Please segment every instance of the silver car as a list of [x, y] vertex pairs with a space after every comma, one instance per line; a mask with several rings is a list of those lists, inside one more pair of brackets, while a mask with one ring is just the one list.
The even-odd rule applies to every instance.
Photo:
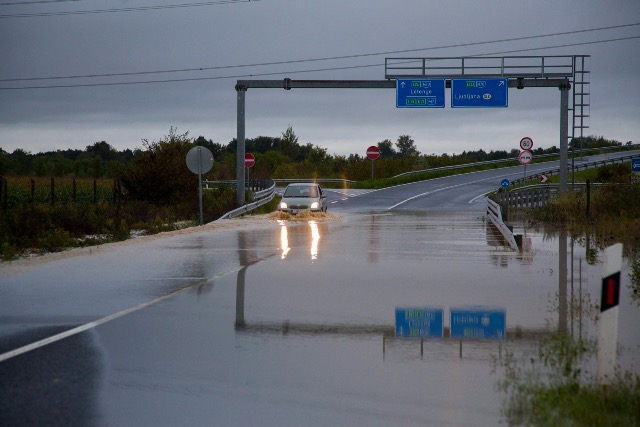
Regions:
[[313, 212], [327, 212], [327, 201], [326, 196], [320, 186], [314, 183], [295, 183], [287, 186], [283, 194], [281, 201], [278, 206], [278, 210], [289, 213], [294, 214], [304, 210], [309, 210]]

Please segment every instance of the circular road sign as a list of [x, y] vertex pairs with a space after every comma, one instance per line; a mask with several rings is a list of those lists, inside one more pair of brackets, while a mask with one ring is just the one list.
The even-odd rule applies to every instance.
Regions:
[[197, 146], [189, 150], [186, 156], [186, 162], [188, 169], [192, 172], [196, 174], [203, 174], [207, 172], [212, 168], [214, 161], [213, 155], [209, 149], [205, 147]]
[[501, 187], [504, 188], [509, 188], [510, 184], [510, 181], [507, 179], [503, 179], [501, 182]]
[[525, 150], [520, 153], [519, 158], [519, 162], [524, 165], [530, 164], [533, 160], [533, 156], [531, 152], [527, 150]]
[[533, 145], [533, 143], [532, 139], [528, 137], [525, 137], [521, 139], [520, 144], [520, 148], [527, 151], [532, 149]]
[[380, 151], [378, 147], [376, 146], [370, 146], [367, 150], [366, 152], [367, 156], [370, 160], [374, 160], [380, 157]]
[[251, 168], [255, 163], [255, 157], [254, 155], [250, 153], [246, 153], [244, 159], [244, 166], [247, 168]]

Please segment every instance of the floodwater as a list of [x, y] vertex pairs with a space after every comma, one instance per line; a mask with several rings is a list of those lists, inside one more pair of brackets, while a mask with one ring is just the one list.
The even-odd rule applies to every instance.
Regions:
[[[410, 213], [351, 214], [333, 221], [274, 222], [262, 230], [236, 231], [240, 267], [145, 309], [104, 324], [94, 330], [91, 338], [102, 359], [95, 401], [96, 423], [106, 425], [187, 425], [374, 426], [378, 425], [491, 426], [500, 424], [503, 397], [496, 389], [497, 374], [492, 373], [493, 359], [508, 349], [516, 351], [529, 346], [541, 334], [564, 333], [587, 337], [596, 333], [594, 304], [599, 303], [600, 263], [585, 257], [587, 248], [562, 235], [552, 235], [516, 224], [514, 232], [523, 234], [527, 249], [522, 255], [511, 250], [480, 214]], [[447, 329], [449, 307], [488, 306], [506, 310], [507, 341], [432, 339], [425, 341], [393, 337], [395, 307], [443, 307]], [[640, 309], [629, 288], [629, 265], [625, 259], [622, 275], [619, 329], [620, 361], [623, 369], [638, 372]], [[202, 235], [180, 274], [211, 275], [206, 266], [215, 263], [214, 236]], [[174, 245], [189, 250], [188, 239]]]

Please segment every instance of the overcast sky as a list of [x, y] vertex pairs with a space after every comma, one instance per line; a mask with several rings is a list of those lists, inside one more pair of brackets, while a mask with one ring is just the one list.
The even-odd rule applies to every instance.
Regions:
[[[590, 55], [590, 127], [584, 134], [640, 143], [640, 1], [534, 0], [530, 1], [324, 0], [197, 1], [193, 0], [0, 0], [0, 148], [12, 153], [17, 147], [36, 152], [73, 148], [81, 149], [103, 139], [118, 149], [141, 147], [143, 138], [155, 142], [168, 134], [170, 127], [225, 144], [236, 137], [236, 80], [241, 79], [343, 79], [384, 80], [384, 58], [458, 57], [485, 54], [502, 55]], [[557, 88], [510, 89], [508, 108], [478, 109], [451, 109], [448, 101], [444, 109], [396, 109], [394, 89], [311, 90], [249, 89], [246, 95], [246, 137], [279, 136], [291, 125], [302, 144], [311, 143], [328, 149], [329, 154], [365, 153], [366, 147], [388, 138], [395, 142], [400, 135], [411, 135], [422, 154], [460, 153], [465, 150], [512, 150], [524, 135], [533, 138], [535, 148], [559, 145], [560, 93]], [[148, 83], [160, 80], [179, 80], [174, 82]], [[586, 31], [604, 27], [617, 27], [604, 30]], [[142, 84], [104, 84], [146, 82]]]

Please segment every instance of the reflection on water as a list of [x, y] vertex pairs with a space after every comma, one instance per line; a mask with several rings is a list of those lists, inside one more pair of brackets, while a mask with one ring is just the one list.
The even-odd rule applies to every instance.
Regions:
[[311, 232], [312, 238], [310, 254], [312, 260], [316, 260], [318, 256], [318, 247], [320, 236], [318, 225], [315, 221], [310, 221], [309, 224], [311, 228]]
[[277, 221], [280, 226], [280, 241], [281, 259], [286, 259], [292, 249], [290, 239], [296, 239], [305, 241], [305, 246], [309, 244], [309, 258], [313, 261], [318, 259], [319, 249], [319, 244], [321, 236], [319, 223], [315, 221], [310, 221], [307, 223], [309, 227], [307, 231], [300, 225], [291, 226], [292, 230], [295, 229], [296, 233], [289, 233], [289, 227], [286, 221], [279, 220]]
[[280, 234], [281, 248], [282, 252], [281, 259], [285, 259], [290, 250], [288, 239], [288, 232], [286, 224], [284, 221], [278, 221], [281, 227], [280, 228]]

